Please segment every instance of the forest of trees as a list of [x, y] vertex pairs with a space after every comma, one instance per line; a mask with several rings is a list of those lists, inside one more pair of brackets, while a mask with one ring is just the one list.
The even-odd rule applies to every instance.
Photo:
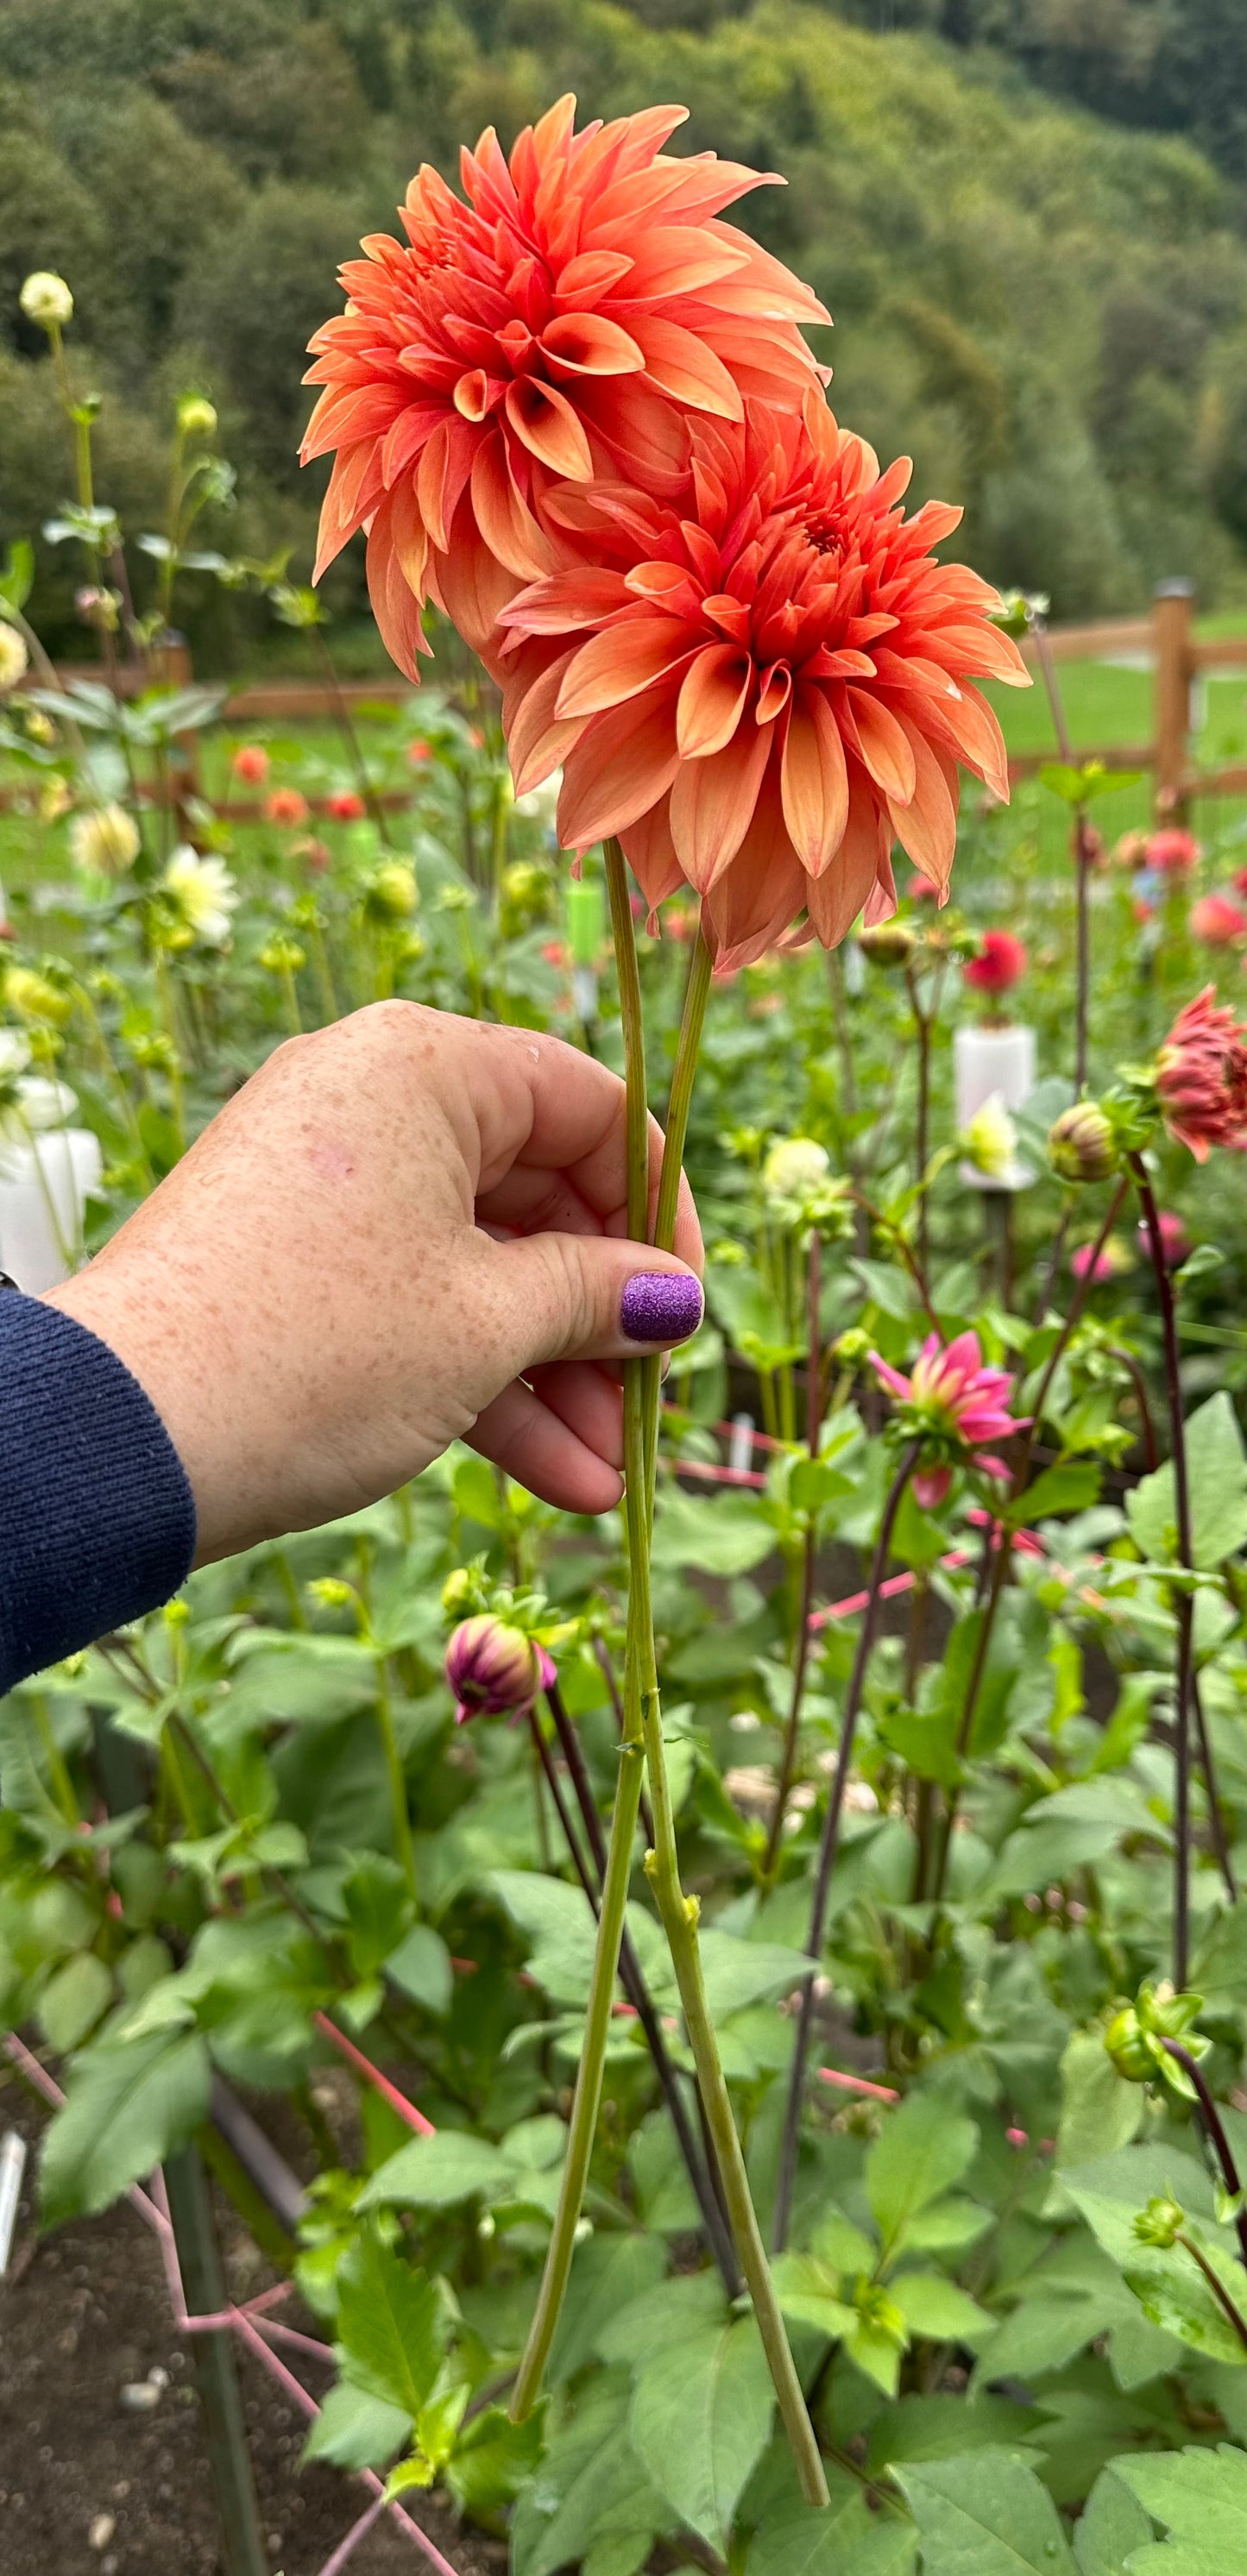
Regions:
[[[965, 549], [992, 578], [1048, 590], [1060, 615], [1134, 606], [1163, 575], [1189, 573], [1206, 602], [1247, 599], [1247, 0], [842, 0], [835, 10], [802, 0], [637, 0], [633, 10], [598, 0], [60, 0], [6, 0], [0, 11], [0, 542], [37, 530], [65, 497], [69, 461], [43, 341], [20, 317], [16, 291], [31, 267], [59, 268], [78, 298], [72, 361], [107, 397], [99, 429], [99, 487], [132, 529], [159, 523], [172, 400], [186, 386], [211, 393], [238, 476], [238, 506], [214, 533], [233, 552], [294, 544], [303, 575], [320, 486], [297, 468], [305, 340], [335, 302], [334, 268], [365, 230], [387, 226], [410, 173], [424, 157], [453, 172], [457, 145], [492, 120], [505, 139], [566, 87], [594, 114], [676, 97], [693, 110], [684, 138], [788, 174], [788, 189], [761, 192], [743, 218], [810, 279], [835, 316], [833, 403], [884, 451], [914, 454], [917, 486], [966, 503]], [[242, 649], [238, 609], [206, 589], [196, 645], [208, 659]], [[49, 552], [40, 567], [44, 618], [69, 633], [69, 575]], [[357, 564], [335, 575], [340, 606], [359, 598]]]

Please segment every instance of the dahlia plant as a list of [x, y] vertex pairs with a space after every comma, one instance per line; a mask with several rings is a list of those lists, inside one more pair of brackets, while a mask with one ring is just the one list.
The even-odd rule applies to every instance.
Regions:
[[[832, 415], [801, 327], [828, 319], [810, 291], [720, 216], [759, 176], [708, 154], [681, 161], [662, 150], [683, 116], [672, 107], [575, 130], [573, 99], [563, 98], [504, 155], [491, 130], [461, 164], [467, 204], [424, 168], [401, 209], [407, 245], [377, 235], [341, 273], [348, 306], [315, 336], [311, 380], [322, 385], [303, 453], [335, 455], [321, 526], [318, 571], [364, 525], [372, 603], [391, 654], [415, 678], [426, 597], [441, 605], [499, 683], [516, 795], [528, 795], [561, 768], [557, 838], [578, 856], [602, 841], [624, 1024], [630, 1236], [671, 1249], [687, 1117], [711, 979], [760, 958], [785, 937], [836, 946], [862, 911], [869, 925], [894, 911], [893, 841], [944, 895], [955, 851], [959, 761], [1007, 797], [1004, 742], [974, 676], [1026, 682], [1016, 644], [991, 621], [998, 597], [968, 569], [933, 556], [961, 514], [933, 501], [906, 518], [907, 461], [888, 468]], [[645, 1863], [668, 1939], [728, 2214], [807, 2502], [826, 2503], [827, 2486], [758, 2226], [706, 1997], [694, 1901], [682, 1891], [663, 1735], [649, 1584], [661, 1364], [643, 1358], [623, 1364], [629, 1592], [621, 1758], [589, 2003], [558, 2212], [512, 2412], [522, 2419], [537, 2395], [568, 2278], [596, 2123], [644, 1770], [655, 1832]], [[701, 897], [655, 1202], [651, 1202], [644, 1035], [629, 865], [651, 911], [683, 886]]]

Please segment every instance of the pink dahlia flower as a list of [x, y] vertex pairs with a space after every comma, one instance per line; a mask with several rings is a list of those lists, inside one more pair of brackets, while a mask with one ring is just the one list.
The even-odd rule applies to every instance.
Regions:
[[554, 1678], [555, 1668], [549, 1656], [516, 1628], [486, 1612], [461, 1621], [450, 1635], [445, 1658], [445, 1676], [456, 1699], [456, 1723], [463, 1723], [477, 1715], [525, 1715], [538, 1695]]
[[1007, 1480], [1011, 1471], [1004, 1461], [983, 1451], [984, 1442], [1007, 1438], [1027, 1425], [1007, 1410], [1012, 1382], [1007, 1372], [984, 1366], [977, 1334], [969, 1330], [944, 1347], [934, 1333], [927, 1338], [907, 1377], [873, 1352], [869, 1355], [876, 1374], [895, 1399], [897, 1420], [909, 1437], [921, 1439], [933, 1454], [922, 1459], [913, 1480], [914, 1496], [925, 1509], [937, 1506], [949, 1492], [952, 1462], [974, 1465], [987, 1474]]
[[1230, 1007], [1217, 1007], [1214, 986], [1209, 985], [1181, 1011], [1156, 1059], [1156, 1091], [1167, 1130], [1202, 1163], [1214, 1145], [1247, 1149], [1247, 1027], [1237, 1022]]

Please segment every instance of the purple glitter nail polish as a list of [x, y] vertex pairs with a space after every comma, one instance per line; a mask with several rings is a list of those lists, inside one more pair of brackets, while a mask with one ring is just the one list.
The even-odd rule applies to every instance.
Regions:
[[690, 1336], [701, 1322], [704, 1302], [699, 1284], [691, 1275], [679, 1273], [637, 1273], [627, 1281], [622, 1294], [620, 1312], [621, 1329], [628, 1338], [638, 1342], [677, 1344]]

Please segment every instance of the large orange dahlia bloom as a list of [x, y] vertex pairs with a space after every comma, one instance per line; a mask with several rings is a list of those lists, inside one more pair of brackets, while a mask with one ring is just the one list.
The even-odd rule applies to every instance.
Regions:
[[864, 907], [868, 924], [894, 909], [891, 844], [898, 839], [925, 877], [946, 888], [954, 853], [959, 760], [1005, 797], [1008, 771], [998, 722], [969, 675], [1028, 683], [1018, 648], [989, 620], [998, 596], [966, 566], [939, 563], [929, 549], [957, 525], [961, 512], [932, 501], [907, 520], [899, 504], [911, 471], [905, 459], [883, 473], [871, 448], [838, 425], [816, 390], [799, 416], [748, 403], [743, 423], [695, 421], [689, 487], [676, 504], [626, 486], [564, 487], [545, 506], [572, 553], [500, 610], [503, 649], [486, 656], [504, 683], [504, 717], [518, 793], [563, 766], [559, 840], [577, 850], [615, 833], [651, 906], [685, 881], [703, 896], [703, 915], [722, 970], [754, 960], [806, 910], [808, 933], [833, 946]]
[[794, 409], [818, 371], [797, 325], [829, 320], [812, 292], [720, 214], [762, 178], [709, 152], [679, 160], [661, 149], [688, 112], [674, 105], [574, 131], [575, 100], [567, 96], [517, 139], [508, 162], [491, 128], [461, 163], [466, 205], [428, 165], [414, 178], [401, 214], [409, 243], [372, 235], [341, 272], [349, 303], [315, 335], [309, 381], [324, 386], [304, 439], [303, 459], [336, 452], [322, 515], [317, 575], [358, 528], [367, 525], [369, 591], [387, 649], [411, 678], [424, 645], [419, 609], [430, 592], [478, 650], [510, 594], [554, 564], [541, 506], [551, 483], [607, 475], [670, 496], [687, 470], [689, 413], [739, 421], [745, 395]]

